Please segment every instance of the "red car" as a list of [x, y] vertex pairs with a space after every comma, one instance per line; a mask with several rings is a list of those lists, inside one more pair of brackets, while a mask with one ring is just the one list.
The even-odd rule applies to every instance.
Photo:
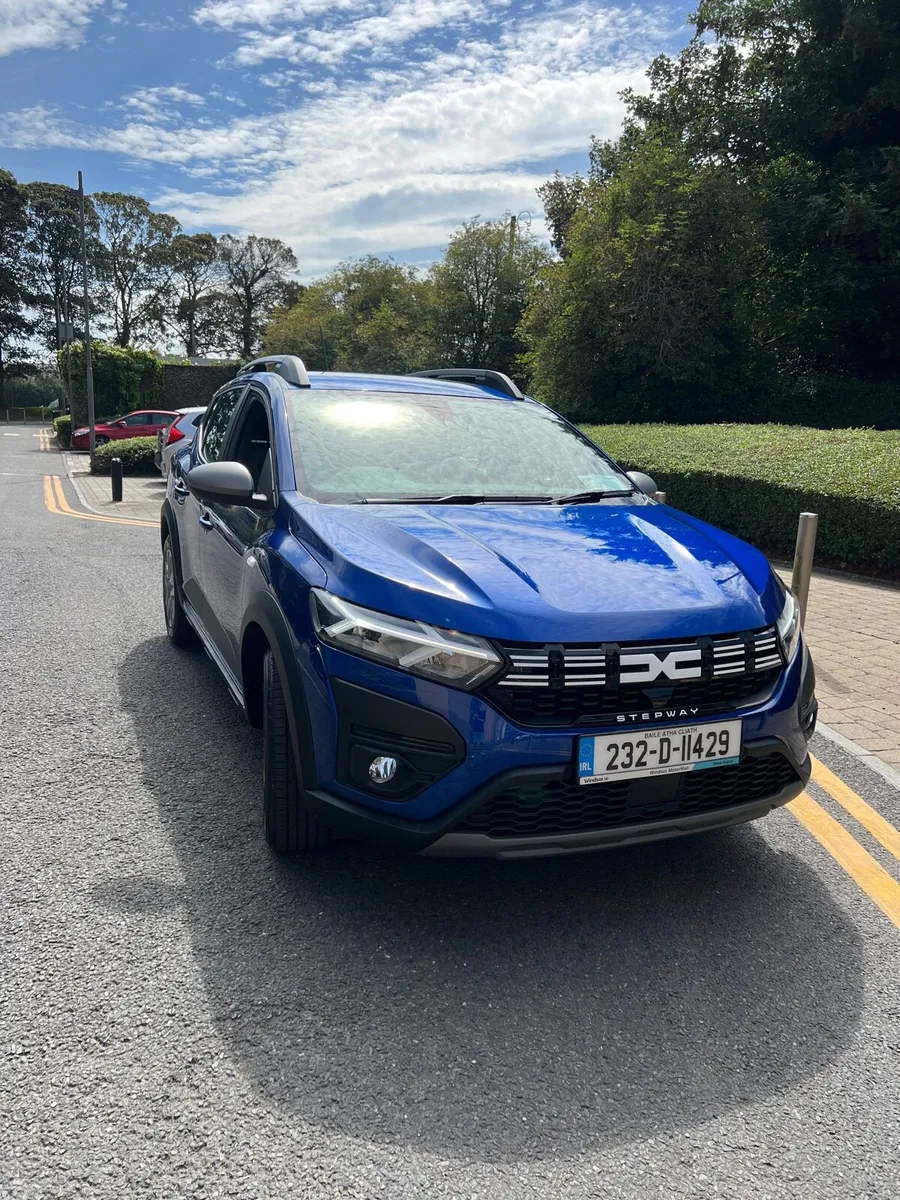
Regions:
[[[141, 437], [155, 437], [161, 429], [166, 429], [179, 416], [178, 412], [161, 410], [142, 410], [129, 413], [122, 417], [109, 422], [95, 424], [95, 445], [104, 445], [111, 440]], [[80, 427], [73, 432], [71, 443], [73, 449], [89, 450], [89, 431], [87, 427]]]

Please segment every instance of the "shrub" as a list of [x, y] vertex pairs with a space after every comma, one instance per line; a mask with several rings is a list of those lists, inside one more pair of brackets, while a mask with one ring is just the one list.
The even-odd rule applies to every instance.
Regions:
[[877, 432], [865, 429], [816, 430], [795, 426], [769, 425], [644, 425], [586, 426], [585, 431], [624, 467], [649, 472], [674, 506], [721, 527], [775, 554], [792, 556], [799, 512], [812, 511], [819, 513], [818, 558], [865, 570], [900, 570], [900, 432]]
[[[148, 351], [111, 345], [101, 342], [92, 342], [92, 370], [94, 382], [95, 416], [97, 421], [106, 420], [134, 409], [162, 407], [163, 366], [158, 356]], [[76, 343], [71, 346], [74, 414], [77, 424], [86, 424], [87, 420], [85, 364], [83, 343]], [[65, 351], [59, 351], [60, 370], [65, 370]]]
[[53, 422], [53, 427], [57, 437], [58, 445], [63, 449], [68, 449], [71, 445], [72, 423], [71, 416], [67, 415], [57, 417]]
[[92, 471], [96, 474], [109, 474], [112, 458], [119, 458], [122, 462], [123, 472], [127, 474], [154, 474], [157, 470], [153, 462], [157, 444], [155, 436], [129, 439], [114, 440], [97, 448]]

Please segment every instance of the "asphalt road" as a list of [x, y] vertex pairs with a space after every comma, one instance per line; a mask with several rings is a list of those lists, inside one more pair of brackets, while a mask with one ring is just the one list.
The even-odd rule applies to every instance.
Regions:
[[[212, 665], [198, 652], [176, 652], [164, 638], [156, 532], [56, 516], [45, 509], [41, 480], [60, 466], [29, 429], [10, 439], [0, 425], [0, 903], [0, 1199], [8, 1200], [145, 1197], [486, 1198], [897, 1198], [900, 1180], [900, 931], [788, 810], [736, 831], [572, 859], [498, 863], [397, 857], [349, 844], [287, 864], [271, 858], [260, 835], [260, 737], [245, 726]], [[900, 796], [886, 781], [819, 738], [815, 752], [897, 827]], [[897, 878], [899, 863], [854, 825], [854, 836]]]

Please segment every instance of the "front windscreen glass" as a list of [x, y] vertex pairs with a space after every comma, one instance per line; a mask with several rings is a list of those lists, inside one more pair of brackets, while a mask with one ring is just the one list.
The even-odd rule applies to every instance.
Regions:
[[286, 394], [298, 490], [324, 502], [424, 500], [466, 496], [503, 499], [548, 500], [588, 492], [626, 494], [633, 490], [630, 481], [589, 442], [552, 413], [538, 404], [466, 396], [302, 389]]

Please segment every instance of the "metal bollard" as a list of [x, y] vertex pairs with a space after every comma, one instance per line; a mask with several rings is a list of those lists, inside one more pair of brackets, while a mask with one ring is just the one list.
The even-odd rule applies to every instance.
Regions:
[[653, 495], [653, 497], [658, 503], [665, 504], [667, 501], [667, 493], [664, 491], [656, 491]]
[[116, 457], [111, 460], [110, 474], [112, 490], [112, 502], [121, 502], [123, 497], [123, 471], [121, 459]]
[[801, 626], [805, 624], [805, 620], [817, 533], [818, 513], [801, 513], [799, 518], [791, 585], [799, 604], [801, 616]]

